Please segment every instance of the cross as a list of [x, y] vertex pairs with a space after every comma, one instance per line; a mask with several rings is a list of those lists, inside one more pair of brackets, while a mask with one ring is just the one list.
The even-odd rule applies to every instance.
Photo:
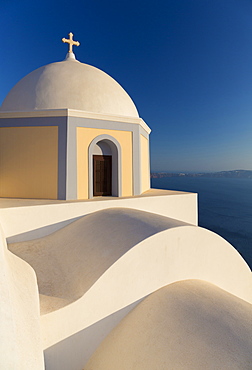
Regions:
[[69, 51], [67, 52], [72, 53], [73, 53], [72, 49], [73, 45], [79, 46], [81, 44], [77, 41], [74, 41], [73, 38], [73, 34], [71, 31], [69, 34], [69, 39], [63, 38], [62, 37], [62, 42], [70, 44], [69, 45]]

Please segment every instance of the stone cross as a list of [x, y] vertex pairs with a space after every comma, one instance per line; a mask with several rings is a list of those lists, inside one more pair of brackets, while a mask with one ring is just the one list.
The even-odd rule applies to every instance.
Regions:
[[70, 32], [69, 35], [69, 39], [63, 38], [62, 37], [62, 42], [70, 44], [69, 45], [69, 51], [67, 52], [72, 53], [73, 53], [72, 49], [73, 45], [79, 46], [81, 44], [77, 41], [74, 41], [73, 38], [73, 33]]

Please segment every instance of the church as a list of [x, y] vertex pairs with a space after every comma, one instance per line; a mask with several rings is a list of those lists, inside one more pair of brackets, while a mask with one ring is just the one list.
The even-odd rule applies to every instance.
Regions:
[[70, 33], [69, 46], [69, 51], [64, 61], [47, 65], [32, 72], [19, 81], [8, 94], [1, 107], [1, 132], [0, 197], [55, 199], [69, 200], [74, 199], [90, 199], [94, 196], [129, 196], [138, 195], [150, 188], [149, 175], [149, 140], [150, 128], [139, 116], [133, 101], [121, 86], [111, 77], [99, 69], [77, 61], [72, 49], [74, 42]]
[[8, 93], [0, 109], [0, 289], [1, 293], [0, 344], [0, 368], [15, 370], [97, 370], [224, 369], [252, 369], [252, 280], [250, 268], [232, 245], [215, 233], [198, 226], [197, 193], [150, 189], [149, 127], [139, 115], [134, 102], [118, 82], [101, 70], [77, 60], [72, 48], [80, 45], [69, 32], [69, 39], [62, 38], [69, 48], [65, 59], [36, 69], [19, 81]]

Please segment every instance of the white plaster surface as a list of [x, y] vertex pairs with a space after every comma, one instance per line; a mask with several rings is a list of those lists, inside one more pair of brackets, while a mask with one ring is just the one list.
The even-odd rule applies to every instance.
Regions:
[[140, 125], [141, 135], [150, 134], [151, 130], [147, 124], [143, 120], [143, 119], [138, 117], [120, 116], [112, 114], [99, 113], [89, 112], [81, 110], [77, 110], [66, 108], [61, 109], [48, 109], [29, 111], [20, 111], [16, 112], [8, 111], [8, 112], [0, 110], [0, 119], [8, 119], [12, 120], [16, 118], [33, 118], [64, 117], [75, 118], [83, 120], [84, 118], [85, 124], [81, 127], [93, 127], [92, 123], [96, 122], [95, 126], [97, 129], [97, 122], [102, 121], [103, 125], [107, 122], [111, 127], [114, 122], [116, 126], [119, 121], [122, 125], [122, 129], [127, 129], [127, 125], [125, 128], [125, 124], [135, 125], [133, 124]]
[[176, 219], [191, 224], [196, 225], [198, 221], [197, 202], [197, 194], [156, 189], [152, 189], [136, 197], [123, 198], [101, 197], [96, 197], [91, 200], [83, 201], [23, 200], [25, 199], [0, 199], [0, 221], [6, 237], [15, 242], [33, 239], [50, 234], [64, 226], [73, 219], [80, 217], [99, 210], [117, 207], [122, 207], [136, 209]]
[[131, 209], [116, 208], [95, 212], [79, 219], [58, 231], [46, 237], [25, 242], [9, 244], [9, 249], [31, 265], [36, 272], [39, 288], [42, 314], [52, 311], [82, 297], [101, 276], [112, 265], [129, 250], [137, 244], [152, 235], [172, 227], [185, 225], [187, 224], [165, 217]]
[[252, 309], [251, 305], [211, 284], [202, 281], [192, 280], [186, 280], [169, 285], [155, 292], [145, 299], [125, 317], [103, 342], [85, 367], [85, 370], [114, 370], [123, 369], [140, 370], [185, 369], [198, 370], [207, 369], [250, 370], [252, 366], [252, 323], [251, 319]]
[[125, 91], [114, 79], [104, 72], [92, 66], [77, 61], [73, 59], [69, 59], [64, 61], [50, 64], [37, 69], [26, 76], [17, 83], [10, 91], [6, 97], [0, 109], [2, 111], [28, 111], [48, 109], [65, 109], [65, 108], [96, 113], [117, 115], [122, 116], [139, 117], [137, 110], [133, 102], [129, 96]]
[[[43, 348], [48, 369], [68, 370], [70, 362], [72, 370], [84, 367], [90, 355], [100, 343], [98, 322], [103, 322], [103, 337], [111, 331], [117, 323], [117, 314], [162, 287], [177, 281], [188, 279], [198, 279], [207, 281], [251, 303], [251, 271], [239, 254], [228, 242], [210, 231], [172, 219], [158, 215], [137, 210], [114, 208], [96, 212], [84, 217], [43, 239], [10, 245], [11, 250], [29, 262], [35, 270], [38, 277], [39, 291], [43, 294], [41, 305], [44, 313], [41, 317]], [[70, 350], [75, 338], [83, 338], [83, 347], [79, 346], [75, 351]], [[89, 333], [90, 343], [84, 333]]]
[[4, 370], [13, 370], [17, 369], [24, 370], [44, 369], [44, 363], [41, 340], [39, 313], [39, 300], [37, 284], [35, 273], [28, 264], [8, 251], [3, 233], [0, 227], [0, 294], [1, 298], [0, 305], [0, 368]]

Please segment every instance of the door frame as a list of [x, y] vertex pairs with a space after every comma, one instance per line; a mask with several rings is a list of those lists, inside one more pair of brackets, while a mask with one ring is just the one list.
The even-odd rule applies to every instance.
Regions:
[[118, 197], [122, 196], [122, 162], [121, 157], [122, 159], [121, 148], [120, 143], [113, 137], [107, 134], [103, 134], [96, 137], [92, 140], [89, 146], [88, 151], [88, 174], [89, 178], [88, 181], [89, 187], [88, 191], [89, 195], [89, 199], [92, 199], [94, 195], [93, 192], [93, 161], [94, 150], [97, 143], [103, 141], [110, 146], [111, 151], [112, 155], [112, 196]]

